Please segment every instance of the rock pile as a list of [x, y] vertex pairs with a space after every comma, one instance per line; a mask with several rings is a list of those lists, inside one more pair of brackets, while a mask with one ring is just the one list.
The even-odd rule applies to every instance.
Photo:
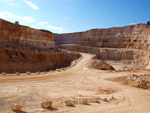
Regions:
[[124, 77], [126, 82], [132, 85], [132, 86], [144, 89], [146, 89], [150, 88], [149, 86], [150, 82], [150, 79], [147, 79], [144, 78], [147, 76], [149, 76], [149, 78], [150, 78], [150, 76], [150, 75], [138, 75], [134, 74], [130, 74]]
[[91, 68], [103, 70], [115, 70], [112, 66], [103, 61], [99, 59], [95, 60], [97, 59], [93, 59], [88, 65], [89, 68]]

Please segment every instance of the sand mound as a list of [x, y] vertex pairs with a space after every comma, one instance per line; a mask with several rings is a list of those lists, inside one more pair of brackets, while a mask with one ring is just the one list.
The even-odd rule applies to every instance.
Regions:
[[115, 70], [112, 66], [103, 61], [99, 59], [94, 59], [96, 58], [92, 59], [92, 61], [88, 64], [88, 68], [92, 68], [102, 70]]

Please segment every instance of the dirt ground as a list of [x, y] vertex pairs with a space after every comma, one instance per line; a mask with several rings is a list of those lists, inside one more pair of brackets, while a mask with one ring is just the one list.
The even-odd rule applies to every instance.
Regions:
[[[34, 74], [28, 75], [24, 74], [20, 75], [0, 75], [0, 113], [14, 113], [9, 106], [13, 104], [21, 104], [25, 107], [20, 111], [15, 113], [47, 113], [51, 112], [58, 113], [150, 113], [150, 90], [146, 90], [128, 86], [118, 82], [107, 80], [114, 78], [128, 75], [130, 73], [144, 73], [146, 74], [150, 72], [145, 70], [141, 71], [138, 70], [133, 72], [132, 71], [112, 72], [105, 70], [105, 71], [87, 68], [87, 64], [92, 59], [93, 55], [86, 54], [82, 54], [82, 57], [75, 62], [77, 63], [75, 66], [71, 67], [64, 71], [57, 71], [38, 74]], [[83, 98], [89, 99], [89, 105], [83, 105], [76, 102], [75, 107], [66, 106], [63, 101], [66, 99], [70, 99], [76, 101]], [[45, 100], [51, 100], [53, 103], [53, 109], [45, 109], [41, 108], [41, 103]], [[108, 97], [109, 101], [107, 102], [95, 103], [91, 100], [98, 99], [103, 99]], [[116, 68], [121, 69], [118, 67], [129, 67], [126, 65], [120, 64], [116, 64]], [[116, 99], [109, 99], [113, 96]], [[113, 63], [115, 67], [115, 63]]]

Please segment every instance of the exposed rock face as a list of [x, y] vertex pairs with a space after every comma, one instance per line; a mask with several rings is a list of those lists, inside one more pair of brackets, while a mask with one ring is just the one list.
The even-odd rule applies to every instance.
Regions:
[[53, 34], [50, 32], [45, 31], [41, 30], [32, 29], [32, 28], [24, 26], [14, 24], [1, 19], [0, 20], [0, 43], [9, 43], [17, 45], [19, 45], [27, 47], [33, 47], [42, 49], [49, 48], [54, 48], [55, 46], [55, 44], [53, 38]]
[[9, 73], [15, 73], [17, 72], [24, 73], [28, 71], [29, 72], [47, 71], [52, 70], [56, 70], [54, 69], [65, 67], [70, 65], [72, 61], [80, 57], [80, 55], [76, 53], [67, 53], [47, 52], [43, 52], [29, 51], [19, 50], [8, 48], [0, 48], [0, 73], [4, 72]]
[[66, 52], [62, 53], [55, 49], [55, 43], [53, 38], [53, 34], [49, 31], [43, 30], [38, 30], [28, 27], [14, 24], [1, 19], [0, 20], [0, 71], [4, 76], [8, 73], [15, 73], [19, 76], [19, 73], [25, 73], [29, 75], [33, 72], [37, 72], [44, 71], [54, 70], [58, 68], [62, 68], [68, 66], [70, 66], [71, 62], [79, 57], [80, 57], [80, 55], [76, 53], [68, 53]]
[[65, 53], [57, 52], [56, 51], [54, 47], [55, 47], [55, 43], [53, 38], [53, 34], [49, 31], [43, 30], [38, 30], [34, 29], [24, 26], [14, 24], [1, 19], [0, 20], [0, 73], [4, 72], [3, 73], [3, 75], [6, 75], [6, 73], [15, 73], [19, 76], [19, 73], [25, 73], [29, 75], [33, 72], [46, 71], [53, 70], [64, 67], [69, 66], [73, 60], [78, 58], [80, 55], [76, 53], [71, 53], [63, 52]]
[[150, 50], [149, 44], [150, 42], [150, 26], [143, 24], [136, 24], [138, 25], [134, 25], [123, 27], [114, 28], [104, 29], [95, 29], [83, 32], [74, 33], [66, 34], [54, 34], [54, 39], [57, 45], [60, 44], [78, 44], [86, 46], [99, 47], [116, 48], [128, 48], [137, 49]]
[[98, 58], [102, 59], [103, 60], [112, 60], [121, 61], [123, 63], [128, 64], [132, 64], [132, 63], [137, 65], [137, 69], [138, 67], [145, 68], [149, 67], [150, 53], [150, 52], [142, 50], [134, 49], [127, 49], [123, 48], [119, 49], [113, 48], [99, 48], [87, 46], [75, 45], [59, 45], [58, 48], [64, 49], [72, 51], [75, 51], [89, 53], [96, 54]]
[[116, 60], [121, 61], [125, 63], [136, 63], [138, 67], [139, 66], [143, 66], [141, 67], [146, 68], [150, 67], [149, 65], [150, 55], [150, 51], [149, 53], [150, 48], [149, 43], [150, 45], [150, 26], [143, 24], [136, 24], [138, 25], [134, 25], [123, 27], [114, 28], [102, 29], [95, 29], [83, 32], [74, 33], [62, 34], [54, 34], [54, 39], [58, 48], [61, 48], [73, 51], [77, 51], [95, 54], [100, 58], [106, 60]]

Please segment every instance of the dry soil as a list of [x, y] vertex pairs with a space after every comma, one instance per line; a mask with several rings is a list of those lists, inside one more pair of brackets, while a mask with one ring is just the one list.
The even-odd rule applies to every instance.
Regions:
[[[20, 111], [15, 113], [48, 113], [50, 112], [59, 113], [150, 113], [150, 90], [145, 90], [125, 85], [118, 82], [107, 80], [109, 79], [127, 75], [132, 72], [124, 71], [118, 72], [105, 71], [87, 68], [87, 64], [92, 60], [93, 55], [86, 54], [82, 54], [82, 57], [76, 61], [76, 65], [65, 70], [37, 74], [25, 75], [27, 74], [17, 75], [0, 75], [0, 113], [14, 113], [9, 107], [12, 104], [21, 104], [25, 107]], [[53, 109], [45, 109], [41, 108], [41, 103], [45, 100], [51, 100], [53, 103]], [[67, 106], [63, 103], [64, 99], [70, 99], [75, 101], [75, 106], [71, 107]], [[88, 105], [82, 105], [77, 102], [77, 99], [87, 98], [90, 101]], [[108, 97], [109, 101], [107, 102], [95, 103], [91, 100], [98, 99], [103, 99]], [[150, 73], [147, 71], [139, 71], [137, 70], [132, 73]], [[115, 99], [110, 99], [111, 95], [115, 97]], [[124, 65], [120, 64], [121, 67], [125, 67]], [[119, 68], [118, 66], [117, 64], [117, 68]]]

